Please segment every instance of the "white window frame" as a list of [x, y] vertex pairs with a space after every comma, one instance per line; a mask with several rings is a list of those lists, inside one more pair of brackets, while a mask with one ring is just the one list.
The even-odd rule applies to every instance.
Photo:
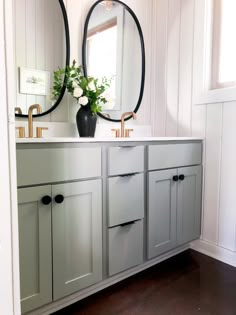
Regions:
[[193, 77], [194, 81], [193, 90], [193, 104], [198, 105], [214, 103], [218, 103], [234, 101], [236, 100], [236, 87], [228, 87], [216, 89], [211, 89], [212, 83], [212, 58], [213, 26], [213, 0], [196, 0], [195, 3], [195, 20], [194, 43]]

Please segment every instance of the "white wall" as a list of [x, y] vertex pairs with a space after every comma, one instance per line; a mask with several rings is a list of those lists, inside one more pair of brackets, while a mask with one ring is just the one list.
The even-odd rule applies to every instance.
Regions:
[[202, 242], [196, 242], [193, 246], [197, 249], [235, 265], [236, 265], [236, 187], [235, 183], [236, 173], [236, 147], [235, 143], [236, 127], [236, 101], [227, 103], [207, 104], [197, 106], [192, 104], [192, 93], [195, 83], [194, 62], [198, 57], [195, 45], [198, 39], [194, 35], [196, 30], [193, 26], [204, 22], [203, 17], [196, 12], [196, 3], [204, 5], [204, 0], [153, 0], [153, 24], [152, 81], [151, 89], [153, 101], [151, 107], [152, 124], [155, 136], [201, 136], [206, 137], [205, 163], [204, 194], [204, 201], [202, 223]]

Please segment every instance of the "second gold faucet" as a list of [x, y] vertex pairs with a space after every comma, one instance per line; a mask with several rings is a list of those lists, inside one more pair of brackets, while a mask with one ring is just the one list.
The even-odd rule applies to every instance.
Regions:
[[[30, 106], [28, 112], [28, 138], [32, 138], [34, 137], [33, 122], [33, 111], [36, 110], [37, 110], [37, 114], [38, 114], [42, 113], [42, 109], [40, 105], [38, 104], [34, 104]], [[48, 128], [46, 127], [36, 127], [36, 138], [42, 138], [42, 131], [44, 130], [48, 130]], [[19, 126], [21, 127], [16, 127], [16, 130], [18, 130], [18, 137], [21, 138], [25, 138], [25, 127]], [[16, 108], [18, 112], [19, 114], [19, 112], [18, 108]]]
[[[28, 112], [28, 136], [29, 138], [33, 138], [33, 111], [36, 110], [37, 110], [37, 114], [40, 114], [42, 111], [41, 106], [38, 104], [34, 104], [30, 106]], [[37, 127], [36, 130], [36, 136], [37, 138], [41, 138], [42, 136], [42, 131], [44, 130], [48, 130], [48, 128], [44, 127]]]
[[121, 119], [121, 129], [113, 129], [111, 130], [115, 132], [116, 139], [117, 138], [121, 137], [124, 138], [129, 138], [130, 136], [130, 132], [134, 130], [132, 129], [125, 129], [125, 117], [129, 116], [133, 117], [134, 121], [135, 119], [136, 121], [137, 117], [136, 113], [132, 112], [126, 112], [122, 114]]

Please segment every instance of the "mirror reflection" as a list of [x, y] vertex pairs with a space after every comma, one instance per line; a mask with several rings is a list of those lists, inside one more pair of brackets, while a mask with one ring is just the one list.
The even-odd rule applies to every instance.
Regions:
[[102, 1], [95, 6], [89, 20], [88, 26], [86, 31], [86, 64], [84, 65], [87, 71], [87, 75], [99, 78], [105, 77], [110, 80], [111, 84], [108, 93], [108, 97], [109, 101], [105, 108], [103, 105], [103, 116], [115, 119], [120, 119], [122, 112], [133, 112], [139, 100], [142, 77], [142, 50], [139, 31], [136, 24], [135, 20], [125, 6], [120, 3], [113, 1]]
[[39, 104], [44, 112], [48, 111], [57, 101], [57, 99], [53, 99], [50, 92], [53, 82], [53, 71], [61, 67], [65, 67], [66, 61], [66, 45], [65, 26], [61, 7], [59, 0], [14, 0], [15, 12], [15, 49], [16, 71], [17, 84], [16, 85], [16, 105], [15, 112], [19, 114], [23, 114], [27, 115], [29, 107], [33, 104]]

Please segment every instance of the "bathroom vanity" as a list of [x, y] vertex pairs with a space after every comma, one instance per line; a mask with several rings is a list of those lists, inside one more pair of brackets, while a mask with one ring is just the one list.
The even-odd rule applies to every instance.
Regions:
[[22, 313], [49, 314], [58, 309], [151, 266], [162, 260], [188, 248], [188, 243], [200, 237], [202, 174], [202, 140], [197, 138], [176, 138], [110, 139], [106, 140], [96, 139], [66, 138], [62, 139], [27, 139], [17, 140], [17, 168], [19, 215], [20, 262]]

